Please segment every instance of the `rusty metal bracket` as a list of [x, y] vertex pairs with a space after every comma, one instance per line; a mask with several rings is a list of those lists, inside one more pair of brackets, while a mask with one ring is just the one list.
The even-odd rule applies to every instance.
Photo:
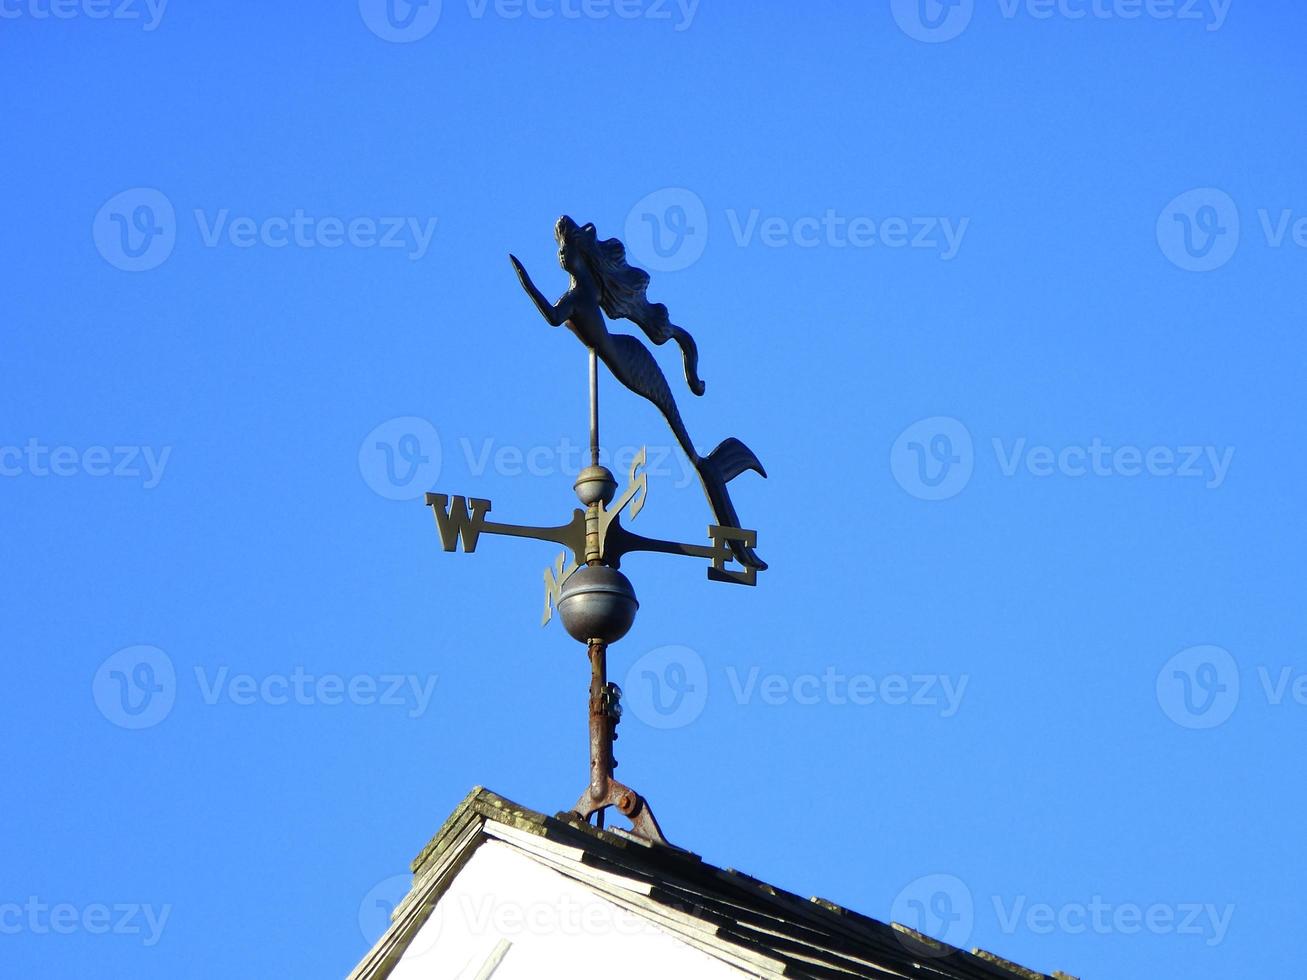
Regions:
[[591, 783], [581, 795], [573, 809], [581, 818], [602, 828], [605, 810], [612, 807], [629, 819], [635, 834], [656, 843], [668, 844], [648, 803], [641, 795], [615, 779], [613, 773], [617, 763], [614, 757], [613, 744], [617, 738], [616, 728], [621, 716], [620, 687], [607, 681], [607, 644], [593, 640], [588, 647], [591, 670], [589, 721]]

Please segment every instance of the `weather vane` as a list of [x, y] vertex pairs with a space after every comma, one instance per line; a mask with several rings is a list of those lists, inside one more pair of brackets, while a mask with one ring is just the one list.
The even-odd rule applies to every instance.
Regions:
[[[594, 225], [579, 226], [566, 215], [555, 224], [559, 263], [570, 276], [570, 287], [557, 303], [547, 301], [516, 256], [509, 256], [523, 288], [551, 326], [567, 325], [589, 351], [590, 465], [581, 470], [574, 488], [585, 510], [575, 509], [569, 522], [548, 528], [487, 521], [493, 505], [486, 499], [427, 493], [444, 551], [474, 552], [483, 533], [556, 542], [566, 549], [546, 571], [543, 624], [550, 622], [555, 606], [569, 635], [587, 645], [591, 666], [590, 715], [590, 783], [573, 809], [584, 819], [603, 827], [604, 810], [613, 806], [630, 820], [635, 832], [659, 843], [667, 843], [645, 799], [613, 778], [613, 744], [621, 712], [619, 687], [607, 681], [607, 647], [627, 635], [639, 606], [631, 582], [618, 570], [623, 555], [644, 551], [707, 559], [709, 579], [752, 586], [766, 565], [756, 553], [757, 531], [742, 529], [726, 485], [748, 469], [767, 476], [755, 454], [736, 438], [726, 438], [707, 456], [697, 454], [666, 378], [647, 346], [634, 336], [610, 333], [604, 316], [635, 322], [656, 346], [675, 339], [683, 355], [686, 382], [696, 396], [704, 395], [705, 385], [698, 375], [698, 350], [690, 333], [670, 322], [666, 306], [647, 301], [648, 273], [627, 263], [624, 246], [616, 239], [598, 240]], [[632, 522], [644, 506], [649, 489], [643, 449], [632, 462], [628, 485], [619, 498], [614, 474], [600, 464], [598, 366], [600, 360], [620, 383], [657, 406], [698, 474], [715, 520], [708, 528], [708, 544], [694, 544], [643, 537], [622, 526], [623, 510]]]

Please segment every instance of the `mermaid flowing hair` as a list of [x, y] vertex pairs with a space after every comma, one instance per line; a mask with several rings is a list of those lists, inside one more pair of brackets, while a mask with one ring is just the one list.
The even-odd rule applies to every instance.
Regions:
[[671, 322], [665, 304], [649, 302], [646, 295], [650, 277], [646, 271], [627, 263], [625, 247], [619, 239], [598, 240], [594, 224], [579, 226], [570, 217], [564, 216], [557, 221], [555, 232], [557, 243], [578, 249], [585, 260], [600, 289], [600, 306], [611, 319], [627, 319], [637, 324], [656, 346], [674, 339], [682, 350], [687, 383], [694, 394], [703, 396], [706, 386], [698, 374], [698, 347], [689, 332]]

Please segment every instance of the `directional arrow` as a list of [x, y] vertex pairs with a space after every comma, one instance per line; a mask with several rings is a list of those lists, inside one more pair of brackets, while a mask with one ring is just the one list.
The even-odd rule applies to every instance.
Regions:
[[637, 551], [679, 555], [710, 560], [709, 580], [752, 586], [756, 585], [758, 569], [753, 567], [728, 568], [733, 559], [732, 542], [754, 549], [757, 543], [757, 531], [713, 525], [707, 529], [711, 544], [699, 545], [641, 536], [626, 529], [620, 521], [623, 510], [633, 521], [643, 509], [648, 497], [647, 453], [643, 448], [631, 463], [627, 488], [609, 507], [597, 502], [587, 511], [575, 508], [570, 523], [549, 527], [518, 525], [488, 521], [486, 517], [494, 507], [489, 499], [426, 493], [426, 504], [432, 507], [443, 550], [456, 553], [461, 542], [463, 552], [474, 553], [483, 534], [524, 538], [554, 542], [571, 551], [570, 562], [566, 550], [544, 572], [544, 607], [541, 625], [548, 625], [567, 578], [589, 560], [601, 561], [618, 569], [623, 556]]

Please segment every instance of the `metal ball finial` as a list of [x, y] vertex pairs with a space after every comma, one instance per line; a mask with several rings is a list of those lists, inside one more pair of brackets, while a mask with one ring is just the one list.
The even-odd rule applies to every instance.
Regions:
[[592, 465], [581, 470], [574, 487], [582, 504], [587, 507], [600, 502], [606, 506], [614, 499], [618, 485], [611, 471], [604, 466]]
[[604, 565], [589, 565], [581, 568], [571, 574], [563, 585], [560, 599], [557, 605], [564, 627], [573, 638], [583, 643], [597, 641], [607, 644], [615, 643], [626, 635], [632, 627], [639, 604], [630, 581], [620, 571]]

